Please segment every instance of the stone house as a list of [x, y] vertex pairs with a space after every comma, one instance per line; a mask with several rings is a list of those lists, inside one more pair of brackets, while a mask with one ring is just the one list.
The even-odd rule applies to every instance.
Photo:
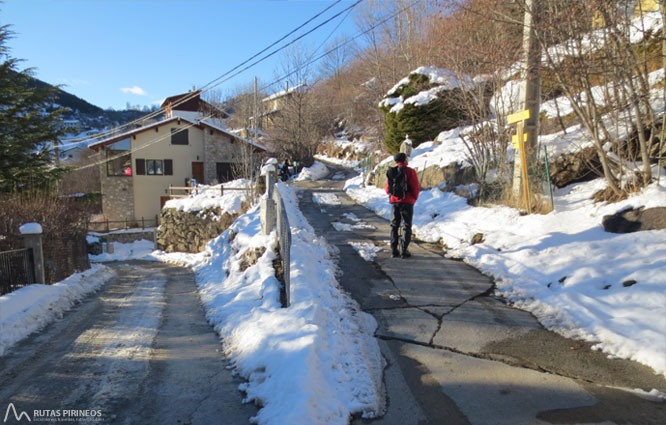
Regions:
[[262, 145], [225, 130], [225, 122], [228, 115], [200, 98], [200, 90], [166, 98], [161, 106], [165, 112], [160, 119], [103, 139], [89, 146], [99, 154], [102, 201], [102, 208], [105, 218], [111, 221], [127, 221], [154, 220], [169, 197], [169, 186], [184, 186], [192, 180], [206, 185], [232, 180], [232, 164], [240, 162], [250, 154], [259, 156], [267, 149]]

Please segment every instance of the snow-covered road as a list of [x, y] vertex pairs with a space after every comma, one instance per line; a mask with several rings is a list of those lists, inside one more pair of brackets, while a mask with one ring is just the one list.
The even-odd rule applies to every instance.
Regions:
[[[47, 416], [62, 421], [76, 409], [88, 421], [100, 420], [104, 423], [146, 423], [155, 420], [163, 424], [165, 419], [187, 423], [211, 423], [212, 418], [234, 417], [233, 423], [246, 423], [256, 410], [250, 406], [241, 406], [241, 395], [237, 388], [239, 383], [230, 374], [219, 351], [219, 340], [205, 318], [199, 302], [193, 275], [189, 270], [159, 263], [130, 262], [111, 264], [118, 274], [101, 292], [88, 298], [40, 334], [34, 335], [16, 346], [0, 360], [0, 409], [3, 415], [11, 402], [19, 413], [25, 411], [35, 422]], [[15, 419], [10, 413], [7, 423]]]

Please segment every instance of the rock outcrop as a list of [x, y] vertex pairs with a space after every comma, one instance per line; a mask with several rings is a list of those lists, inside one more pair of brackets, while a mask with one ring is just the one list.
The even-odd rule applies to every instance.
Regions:
[[573, 183], [591, 180], [600, 176], [598, 173], [601, 167], [595, 147], [589, 147], [575, 153], [565, 154], [558, 157], [550, 164], [551, 180], [559, 189]]
[[[444, 167], [436, 165], [428, 167], [424, 170], [416, 170], [419, 177], [419, 180], [422, 188], [428, 188], [437, 187], [446, 181], [446, 186], [452, 190], [459, 185], [469, 184], [474, 182], [474, 170], [470, 167], [464, 167], [459, 163], [452, 163]], [[395, 166], [395, 162], [390, 162], [376, 167], [371, 181], [373, 185], [383, 189], [386, 182], [386, 173], [390, 167]]]

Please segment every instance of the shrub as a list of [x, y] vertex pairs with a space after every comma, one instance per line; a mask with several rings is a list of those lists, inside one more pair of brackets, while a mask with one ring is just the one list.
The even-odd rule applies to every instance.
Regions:
[[24, 247], [22, 238], [19, 232], [19, 227], [23, 224], [31, 222], [39, 223], [43, 230], [43, 245], [46, 279], [47, 283], [52, 283], [63, 279], [75, 272], [90, 268], [86, 247], [86, 238], [88, 222], [88, 214], [85, 207], [74, 200], [61, 198], [43, 193], [35, 193], [21, 194], [13, 193], [0, 195], [0, 250], [20, 249]]

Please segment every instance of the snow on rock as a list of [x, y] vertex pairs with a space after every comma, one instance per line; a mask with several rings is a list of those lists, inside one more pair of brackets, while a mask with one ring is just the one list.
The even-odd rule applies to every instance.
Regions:
[[[383, 364], [377, 343], [373, 336], [376, 324], [372, 316], [362, 312], [357, 304], [340, 289], [335, 277], [335, 267], [325, 241], [317, 236], [298, 209], [294, 188], [280, 183], [278, 189], [283, 197], [292, 231], [291, 268], [291, 305], [287, 308], [280, 308], [278, 283], [272, 264], [277, 254], [274, 249], [277, 234], [261, 235], [259, 209], [255, 207], [237, 219], [227, 231], [209, 243], [204, 254], [155, 254], [164, 261], [176, 261], [193, 267], [207, 317], [221, 337], [225, 352], [239, 374], [249, 381], [240, 387], [247, 394], [246, 402], [257, 401], [262, 407], [253, 421], [263, 425], [300, 424], [347, 424], [352, 413], [368, 418], [375, 417], [383, 412], [381, 384]], [[241, 271], [241, 263], [245, 251], [267, 248], [255, 264]]]
[[[629, 208], [666, 206], [666, 178], [662, 177], [661, 186], [654, 184], [624, 201], [612, 204], [596, 204], [591, 200], [592, 194], [606, 186], [602, 179], [570, 186], [555, 192], [555, 211], [549, 214], [521, 216], [517, 210], [503, 206], [480, 208], [469, 206], [464, 198], [435, 188], [422, 192], [416, 205], [413, 222], [415, 235], [426, 242], [442, 242], [448, 248], [447, 255], [460, 258], [496, 279], [498, 293], [519, 307], [534, 313], [545, 326], [566, 336], [594, 341], [597, 348], [611, 355], [634, 360], [650, 366], [658, 373], [666, 375], [666, 280], [662, 277], [666, 255], [666, 230], [646, 231], [628, 234], [606, 233], [601, 225], [602, 217]], [[389, 220], [391, 209], [384, 190], [372, 186], [364, 187], [362, 177], [346, 181], [345, 189], [350, 196]], [[425, 155], [433, 166], [437, 147], [424, 143], [413, 154], [409, 164], [425, 164]], [[441, 167], [456, 159], [456, 152], [452, 152], [439, 158]], [[582, 133], [569, 130], [570, 143], [580, 143]], [[472, 245], [471, 240], [476, 233], [483, 233], [484, 242]], [[456, 131], [443, 135], [443, 140], [455, 140]]]
[[406, 99], [402, 96], [395, 97], [396, 91], [410, 83], [409, 76], [402, 79], [388, 91], [384, 99], [379, 102], [379, 107], [391, 107], [390, 112], [397, 113], [407, 104], [412, 104], [419, 106], [427, 104], [436, 99], [438, 94], [443, 91], [457, 89], [469, 89], [475, 86], [474, 80], [466, 74], [461, 74], [451, 70], [430, 66], [422, 66], [413, 71], [408, 75], [420, 74], [428, 77], [430, 84], [434, 84], [438, 86], [422, 91]]
[[[463, 88], [472, 87], [474, 83], [472, 79], [467, 75], [458, 73], [452, 70], [440, 68], [432, 66], [423, 66], [411, 71], [409, 75], [416, 74], [420, 74], [428, 77], [431, 84], [436, 84], [443, 87], [448, 90], [451, 90], [457, 88]], [[386, 95], [387, 97], [391, 97], [401, 86], [409, 84], [409, 77], [406, 77], [401, 80], [388, 91]]]
[[58, 318], [78, 301], [88, 294], [95, 291], [115, 275], [113, 270], [103, 265], [93, 264], [90, 270], [74, 274], [67, 278], [51, 285], [35, 284], [26, 286], [6, 295], [0, 296], [0, 355], [4, 354], [7, 349], [30, 334], [44, 327]]
[[31, 234], [42, 234], [42, 226], [38, 223], [27, 223], [25, 224], [24, 224], [19, 227], [19, 231], [22, 235]]
[[199, 188], [210, 189], [214, 190], [202, 190], [197, 195], [194, 191], [189, 197], [172, 199], [165, 203], [164, 208], [169, 208], [189, 212], [195, 212], [210, 208], [221, 208], [221, 213], [236, 214], [240, 212], [242, 203], [246, 200], [248, 192], [239, 190], [232, 190], [224, 191], [221, 196], [220, 186], [226, 188], [250, 188], [250, 182], [244, 178], [232, 181], [220, 185], [210, 186], [200, 185]]
[[329, 170], [322, 162], [316, 161], [311, 167], [307, 167], [303, 168], [295, 180], [300, 181], [310, 180], [313, 181], [320, 180], [324, 178], [329, 174]]

